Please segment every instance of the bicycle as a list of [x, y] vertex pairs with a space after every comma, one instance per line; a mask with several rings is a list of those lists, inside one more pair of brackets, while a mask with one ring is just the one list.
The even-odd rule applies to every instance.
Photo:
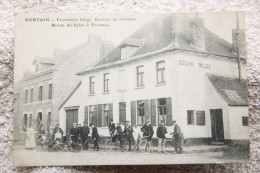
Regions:
[[[166, 139], [165, 146], [167, 148], [175, 148], [176, 140], [177, 139], [173, 138], [171, 139]], [[191, 139], [187, 138], [183, 140], [183, 146], [186, 147], [190, 147], [191, 145]]]
[[139, 143], [139, 150], [142, 152], [148, 152], [152, 151], [152, 146], [153, 146], [152, 142], [148, 141], [148, 136], [144, 136], [143, 139], [142, 137]]
[[120, 150], [122, 151], [127, 150], [127, 146], [128, 142], [126, 138], [122, 138], [122, 148], [121, 148], [120, 141], [117, 136], [114, 142], [113, 141], [113, 137], [116, 135], [112, 135], [110, 139], [107, 139], [106, 143], [105, 144], [105, 149], [109, 151], [112, 151], [114, 149], [122, 149]]

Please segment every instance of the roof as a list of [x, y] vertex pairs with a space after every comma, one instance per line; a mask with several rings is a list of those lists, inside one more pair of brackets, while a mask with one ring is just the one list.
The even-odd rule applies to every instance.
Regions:
[[36, 57], [33, 62], [33, 66], [37, 61], [39, 63], [50, 64], [54, 65], [56, 61], [57, 60], [53, 58], [41, 57]]
[[[140, 57], [143, 55], [150, 55], [154, 53], [162, 52], [161, 50], [165, 51], [172, 50], [178, 50], [195, 52], [199, 52], [212, 55], [221, 56], [229, 58], [237, 58], [232, 52], [232, 44], [226, 41], [212, 32], [203, 25], [204, 29], [205, 39], [205, 49], [201, 50], [191, 45], [190, 28], [190, 21], [194, 19], [189, 18], [184, 14], [172, 14], [162, 16], [147, 23], [123, 41], [113, 50], [109, 54], [103, 58], [92, 67], [95, 68], [110, 64], [116, 64], [121, 61], [121, 47], [126, 44], [126, 40], [131, 46], [132, 44], [137, 45], [139, 39], [140, 43], [142, 43], [135, 53], [131, 56], [132, 60], [135, 57]], [[90, 68], [84, 68], [77, 74], [80, 74], [90, 70]], [[243, 59], [243, 57], [240, 58]]]
[[225, 77], [223, 76], [212, 75], [208, 74], [208, 77], [210, 81], [216, 90], [219, 95], [226, 101], [229, 106], [248, 106], [248, 99], [247, 86], [247, 82], [245, 79], [241, 79], [241, 81], [240, 82], [238, 78]]

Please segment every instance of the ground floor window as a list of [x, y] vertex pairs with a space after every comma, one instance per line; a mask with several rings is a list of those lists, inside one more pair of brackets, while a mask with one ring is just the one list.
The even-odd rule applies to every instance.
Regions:
[[244, 126], [248, 126], [249, 125], [248, 121], [248, 117], [242, 117], [242, 125]]
[[167, 121], [166, 123], [166, 99], [164, 98], [160, 99], [158, 99], [158, 124], [159, 124], [163, 121], [166, 125]]
[[137, 101], [137, 124], [139, 125], [143, 125], [145, 122], [145, 112], [144, 101], [143, 100], [141, 101]]
[[31, 119], [33, 119], [32, 114], [30, 114], [29, 121], [29, 125], [32, 125], [33, 124], [33, 120]]
[[39, 112], [37, 118], [37, 129], [38, 131], [41, 124], [42, 126], [42, 112]]
[[196, 124], [199, 125], [205, 125], [205, 111], [196, 111]]
[[103, 126], [108, 126], [109, 122], [109, 116], [110, 118], [109, 114], [110, 114], [109, 108], [109, 104], [104, 104], [103, 110], [104, 110], [103, 114], [104, 114], [103, 118], [104, 116]]
[[49, 131], [49, 127], [51, 126], [51, 112], [48, 112], [47, 126], [47, 130]]
[[94, 123], [95, 121], [94, 110], [94, 106], [90, 106], [89, 109], [89, 111], [90, 123]]
[[190, 125], [194, 125], [194, 110], [188, 110], [187, 113], [187, 124]]
[[23, 131], [26, 131], [28, 126], [27, 121], [27, 114], [24, 114], [23, 121]]

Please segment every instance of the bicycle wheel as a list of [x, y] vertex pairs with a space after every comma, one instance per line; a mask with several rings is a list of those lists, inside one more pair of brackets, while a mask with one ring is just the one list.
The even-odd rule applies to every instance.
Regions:
[[175, 146], [175, 144], [173, 140], [166, 140], [165, 145], [166, 148], [174, 148]]
[[113, 148], [113, 144], [111, 139], [107, 139], [105, 143], [105, 148], [103, 148], [107, 151], [111, 151]]
[[122, 151], [128, 150], [129, 148], [128, 140], [124, 138], [123, 140], [122, 138]]
[[189, 139], [184, 139], [183, 143], [185, 147], [190, 147], [191, 145], [191, 140]]
[[141, 140], [139, 144], [139, 148], [141, 151], [142, 152], [150, 152], [151, 148], [151, 144], [147, 141], [145, 140]]
[[93, 141], [92, 139], [87, 139], [84, 144], [83, 149], [88, 150], [89, 148], [94, 146]]
[[107, 140], [106, 138], [105, 138], [101, 140], [100, 144], [100, 148], [104, 149], [105, 145], [105, 144]]

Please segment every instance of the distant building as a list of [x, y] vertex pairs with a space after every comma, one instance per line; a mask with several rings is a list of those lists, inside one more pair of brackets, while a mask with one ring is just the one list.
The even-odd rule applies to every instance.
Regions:
[[59, 113], [58, 109], [62, 104], [68, 95], [76, 88], [80, 86], [80, 77], [74, 74], [80, 69], [86, 66], [88, 66], [99, 60], [101, 56], [108, 53], [113, 48], [113, 44], [110, 42], [102, 42], [100, 36], [93, 35], [89, 35], [88, 42], [66, 51], [54, 51], [54, 58], [36, 57], [33, 63], [35, 67], [35, 72], [27, 76], [16, 84], [15, 95], [15, 108], [14, 112], [15, 118], [14, 117], [15, 127], [17, 132], [14, 140], [24, 142], [24, 135], [29, 124], [32, 124], [36, 132], [40, 124], [44, 125], [46, 131], [49, 133], [49, 128], [55, 126], [59, 121]]
[[[112, 118], [116, 122], [124, 122], [128, 120], [134, 125], [142, 126], [147, 119], [151, 120], [153, 127], [157, 126], [161, 120], [165, 122], [168, 130], [172, 130], [171, 124], [174, 119], [180, 126], [186, 138], [192, 138], [198, 142], [207, 142], [212, 141], [229, 143], [234, 141], [248, 143], [249, 135], [246, 71], [246, 62], [245, 51], [240, 51], [242, 80], [238, 80], [238, 65], [236, 51], [236, 39], [233, 39], [233, 45], [219, 37], [204, 26], [204, 21], [199, 17], [189, 18], [184, 15], [168, 15], [149, 22], [126, 39], [108, 55], [92, 66], [84, 68], [77, 74], [81, 77], [81, 86], [71, 95], [67, 98], [65, 103], [60, 108], [60, 124], [67, 132], [73, 122], [80, 123], [84, 121], [95, 124], [102, 135], [108, 136], [108, 124]], [[244, 45], [245, 41], [244, 31], [239, 29], [238, 42]], [[245, 46], [240, 48], [244, 50]]]

